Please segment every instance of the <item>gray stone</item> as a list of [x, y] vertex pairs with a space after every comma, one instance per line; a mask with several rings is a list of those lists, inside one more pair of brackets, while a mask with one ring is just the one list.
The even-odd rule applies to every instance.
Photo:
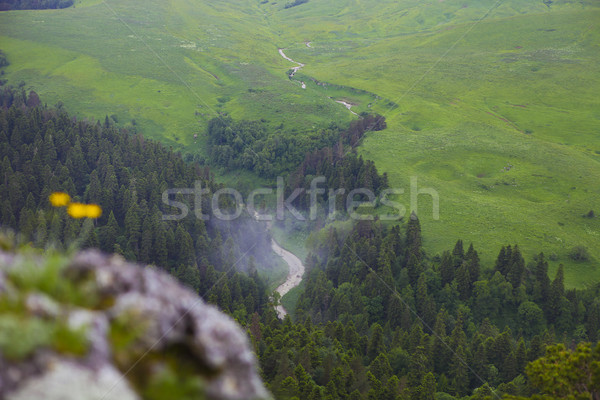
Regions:
[[[256, 360], [246, 335], [232, 319], [206, 303], [194, 293], [166, 274], [153, 268], [134, 265], [114, 256], [107, 256], [95, 251], [85, 251], [76, 255], [62, 272], [63, 277], [94, 291], [92, 295], [98, 298], [98, 306], [93, 310], [63, 304], [40, 293], [27, 294], [27, 312], [38, 317], [65, 317], [69, 327], [75, 329], [84, 329], [89, 345], [87, 352], [81, 357], [62, 355], [50, 349], [40, 349], [25, 360], [7, 361], [0, 353], [0, 398], [15, 400], [41, 398], [50, 400], [69, 399], [136, 399], [141, 396], [133, 389], [140, 386], [140, 373], [129, 372], [130, 367], [143, 365], [151, 371], [168, 364], [167, 358], [178, 360], [193, 369], [185, 371], [187, 377], [201, 380], [205, 396], [210, 399], [263, 399], [270, 398], [257, 373]], [[131, 342], [126, 349], [112, 349], [108, 335], [114, 325], [132, 333]], [[0, 277], [4, 277], [3, 270], [9, 269], [20, 257], [0, 252]]]

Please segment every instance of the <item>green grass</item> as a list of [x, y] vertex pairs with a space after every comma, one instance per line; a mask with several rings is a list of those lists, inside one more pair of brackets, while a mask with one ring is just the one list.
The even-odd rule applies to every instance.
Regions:
[[23, 80], [50, 104], [60, 101], [81, 117], [98, 118], [115, 114], [124, 126], [133, 119], [145, 134], [191, 153], [203, 153], [202, 138], [194, 141], [193, 134], [203, 134], [206, 122], [225, 111], [235, 118], [264, 119], [277, 126], [285, 120], [284, 127], [301, 131], [329, 124], [331, 119], [349, 121], [352, 116], [344, 108], [317, 94], [305, 96], [306, 92], [287, 79], [286, 71], [291, 64], [279, 56], [276, 43], [261, 11], [254, 2], [195, 2], [175, 1], [170, 4], [135, 0], [131, 1], [108, 1], [110, 9], [102, 2], [87, 1], [65, 10], [5, 12], [0, 14], [0, 47], [8, 54], [11, 64], [6, 70], [9, 81], [15, 84]]
[[[23, 80], [50, 104], [60, 101], [81, 117], [96, 118], [115, 114], [121, 125], [130, 125], [132, 118], [143, 133], [189, 153], [204, 154], [204, 125], [221, 111], [238, 118], [265, 119], [270, 126], [284, 125], [287, 134], [298, 135], [319, 126], [350, 121], [354, 116], [330, 98], [356, 103], [354, 110], [379, 112], [387, 117], [388, 130], [368, 134], [359, 151], [388, 173], [393, 186], [409, 189], [409, 178], [417, 175], [420, 187], [434, 187], [441, 196], [440, 221], [433, 221], [426, 196], [419, 204], [427, 251], [432, 254], [450, 248], [458, 237], [475, 244], [489, 267], [502, 244], [519, 243], [527, 257], [539, 251], [557, 255], [550, 272], [564, 262], [567, 285], [580, 287], [600, 279], [600, 220], [580, 217], [591, 209], [599, 212], [600, 115], [597, 98], [600, 87], [600, 35], [597, 25], [600, 15], [598, 2], [557, 0], [548, 7], [540, 0], [431, 0], [317, 0], [285, 10], [284, 3], [261, 3], [257, 0], [192, 1], [108, 0], [119, 19], [100, 1], [83, 1], [71, 9], [56, 11], [28, 11], [0, 13], [0, 45], [12, 63], [5, 73], [11, 84]], [[265, 183], [247, 174], [227, 173], [221, 180], [247, 187]], [[571, 247], [584, 244], [594, 258], [589, 262], [575, 263], [567, 257]], [[279, 56], [277, 48], [306, 66], [290, 81], [285, 73], [293, 65]], [[408, 207], [409, 196], [405, 194], [402, 202]], [[304, 91], [299, 80], [308, 83]]]
[[259, 270], [259, 276], [266, 281], [269, 293], [274, 292], [276, 288], [280, 286], [286, 279], [288, 274], [289, 268], [287, 264], [281, 259], [277, 259], [276, 266], [273, 270]]
[[286, 295], [282, 297], [280, 301], [283, 306], [289, 314], [291, 319], [296, 322], [296, 306], [298, 302], [300, 296], [304, 290], [305, 286], [305, 281], [302, 281], [298, 286], [290, 290]]
[[[566, 264], [566, 280], [569, 285], [582, 287], [599, 279], [600, 221], [581, 218], [584, 213], [599, 206], [600, 195], [597, 184], [600, 172], [597, 152], [600, 123], [595, 92], [599, 89], [599, 35], [593, 24], [600, 16], [599, 9], [558, 1], [549, 9], [540, 2], [506, 1], [484, 21], [473, 26], [473, 21], [485, 14], [493, 2], [447, 2], [427, 5], [404, 2], [399, 6], [382, 1], [380, 14], [356, 2], [329, 3], [328, 14], [340, 17], [319, 20], [317, 15], [325, 9], [297, 7], [295, 18], [285, 19], [305, 33], [305, 40], [312, 40], [311, 49], [299, 43], [285, 54], [308, 65], [302, 72], [318, 80], [366, 90], [392, 102], [380, 101], [372, 108], [388, 117], [388, 130], [369, 134], [360, 150], [365, 157], [375, 160], [379, 169], [388, 172], [392, 186], [407, 190], [401, 201], [409, 209], [410, 176], [419, 177], [419, 187], [433, 187], [439, 192], [441, 204], [440, 221], [432, 220], [430, 200], [424, 195], [419, 203], [426, 248], [433, 255], [451, 247], [458, 237], [473, 243], [481, 250], [484, 263], [490, 267], [502, 244], [518, 243], [529, 258], [538, 251], [556, 255], [557, 261], [551, 263], [551, 275], [560, 263]], [[587, 246], [594, 259], [585, 263], [574, 263], [568, 257], [569, 250], [576, 245]], [[446, 21], [440, 17], [453, 8]], [[508, 163], [514, 166], [509, 172], [503, 170]], [[354, 24], [353, 19], [371, 22]], [[321, 24], [310, 27], [313, 20]]]

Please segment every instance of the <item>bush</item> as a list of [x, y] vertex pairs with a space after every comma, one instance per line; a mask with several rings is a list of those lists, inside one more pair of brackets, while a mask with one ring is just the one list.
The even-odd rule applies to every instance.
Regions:
[[292, 7], [300, 5], [308, 2], [308, 0], [295, 0], [292, 2], [288, 3], [285, 5], [285, 9], [292, 8]]
[[589, 219], [595, 218], [595, 214], [593, 210], [590, 210], [590, 211], [582, 216], [585, 218], [591, 218]]
[[569, 254], [569, 256], [572, 260], [577, 261], [588, 261], [590, 258], [589, 252], [585, 246], [577, 246], [573, 248]]

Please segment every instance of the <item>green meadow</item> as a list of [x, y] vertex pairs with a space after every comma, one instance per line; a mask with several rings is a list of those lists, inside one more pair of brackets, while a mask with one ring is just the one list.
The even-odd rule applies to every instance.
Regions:
[[[427, 252], [433, 255], [452, 247], [457, 238], [476, 244], [486, 265], [491, 265], [501, 245], [518, 243], [528, 260], [539, 250], [552, 257], [551, 274], [563, 262], [568, 285], [581, 287], [600, 279], [600, 219], [582, 217], [591, 210], [600, 213], [600, 29], [600, 4], [594, 1], [488, 0], [316, 0], [284, 10], [285, 2], [173, 0], [164, 2], [153, 0], [84, 0], [67, 10], [0, 12], [0, 46], [11, 63], [5, 74], [12, 85], [23, 81], [51, 105], [59, 102], [84, 119], [111, 116], [120, 126], [136, 126], [139, 131], [187, 153], [204, 155], [204, 131], [207, 120], [226, 112], [234, 118], [263, 119], [272, 127], [282, 124], [289, 135], [302, 135], [333, 122], [343, 124], [357, 118], [335, 100], [352, 103], [354, 112], [375, 111], [386, 116], [389, 129], [368, 134], [358, 152], [375, 162], [381, 172], [387, 172], [392, 186], [406, 189], [400, 201], [409, 209], [410, 177], [417, 177], [419, 188], [434, 188], [440, 197], [440, 220], [433, 220], [431, 199], [422, 194], [418, 204]], [[585, 246], [592, 257], [586, 262], [573, 262], [568, 255], [574, 246]], [[222, 177], [227, 182], [265, 183], [245, 172]], [[306, 65], [290, 80], [286, 74], [294, 65], [277, 54], [281, 47], [287, 56]]]

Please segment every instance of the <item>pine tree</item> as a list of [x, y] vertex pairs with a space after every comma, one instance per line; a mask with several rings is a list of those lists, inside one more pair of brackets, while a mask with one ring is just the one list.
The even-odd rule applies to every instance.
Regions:
[[461, 300], [465, 301], [469, 299], [471, 294], [471, 280], [469, 271], [466, 262], [463, 263], [456, 272], [457, 289], [459, 290]]
[[421, 260], [414, 254], [411, 252], [409, 260], [407, 264], [408, 275], [411, 285], [416, 285], [418, 279], [421, 274], [422, 270]]
[[367, 352], [367, 356], [369, 360], [373, 360], [381, 353], [385, 352], [384, 339], [383, 328], [377, 323], [372, 324], [372, 331], [371, 336], [368, 343]]
[[156, 264], [161, 267], [166, 268], [168, 265], [168, 252], [167, 247], [166, 234], [160, 223], [154, 233], [153, 244], [153, 259]]
[[139, 261], [147, 264], [152, 262], [153, 244], [153, 238], [155, 234], [154, 229], [153, 218], [148, 214], [144, 219], [142, 226], [140, 246]]
[[507, 279], [512, 285], [514, 289], [520, 286], [522, 282], [525, 269], [525, 263], [520, 251], [518, 245], [515, 245], [514, 249], [513, 249], [509, 263], [509, 267], [507, 275]]
[[505, 278], [509, 271], [510, 266], [510, 262], [512, 258], [512, 249], [510, 245], [506, 247], [502, 246], [496, 261], [495, 267], [495, 271], [499, 271]]
[[471, 286], [475, 282], [479, 280], [480, 270], [480, 260], [477, 252], [474, 248], [472, 243], [471, 243], [465, 257], [471, 280]]
[[141, 235], [141, 230], [140, 215], [139, 208], [136, 202], [132, 202], [132, 203], [127, 212], [125, 218], [124, 226], [126, 231], [127, 242], [128, 248], [132, 250], [137, 257], [139, 254], [139, 243]]
[[34, 242], [37, 247], [43, 247], [46, 245], [48, 234], [47, 223], [46, 216], [42, 211], [38, 212], [37, 224], [34, 235], [35, 239]]
[[397, 328], [395, 327], [401, 326], [402, 317], [402, 313], [404, 306], [397, 293], [390, 296], [389, 303], [387, 309], [387, 320], [392, 328]]
[[418, 279], [416, 292], [415, 297], [417, 309], [417, 313], [422, 317], [424, 316], [425, 308], [426, 303], [428, 298], [428, 292], [424, 274], [421, 274]]
[[434, 374], [430, 372], [425, 375], [419, 388], [419, 393], [418, 400], [434, 400], [436, 392], [436, 382]]
[[370, 389], [367, 395], [367, 400], [378, 400], [384, 398], [384, 388], [380, 380], [375, 377], [371, 372], [367, 372], [367, 378], [369, 383]]
[[421, 261], [421, 249], [422, 243], [421, 228], [420, 223], [418, 218], [414, 212], [412, 212], [407, 226], [406, 237], [406, 248], [405, 263], [411, 263], [411, 256], [415, 257], [417, 261]]
[[441, 309], [437, 316], [434, 328], [433, 351], [434, 370], [439, 374], [446, 371], [449, 365], [451, 354], [447, 344], [448, 340], [446, 330], [446, 325], [445, 321], [447, 317], [447, 312], [443, 309]]
[[[99, 241], [97, 233], [97, 229], [93, 228], [89, 230], [89, 233], [83, 243], [83, 247], [86, 248], [99, 248]], [[69, 242], [64, 242], [67, 243]]]
[[371, 363], [369, 367], [369, 371], [376, 377], [381, 381], [384, 382], [392, 375], [392, 370], [389, 361], [387, 357], [384, 353], [380, 353]]
[[548, 320], [552, 323], [556, 321], [560, 313], [561, 304], [564, 294], [564, 268], [562, 264], [560, 264], [555, 277], [551, 284], [548, 305], [549, 303], [549, 309]]
[[98, 203], [102, 198], [102, 188], [98, 174], [96, 169], [90, 173], [89, 180], [89, 185], [87, 186], [85, 199], [89, 203]]
[[190, 265], [196, 266], [196, 260], [193, 246], [193, 242], [189, 233], [184, 230], [182, 225], [178, 225], [175, 234], [175, 240], [178, 245], [177, 250], [177, 259], [182, 263]]
[[525, 342], [522, 336], [519, 340], [515, 354], [516, 363], [516, 367], [517, 373], [521, 374], [524, 373], [527, 362], [527, 350]]
[[459, 268], [462, 264], [464, 260], [465, 256], [464, 251], [463, 244], [462, 240], [459, 239], [456, 243], [452, 253], [454, 268], [455, 269]]
[[102, 228], [100, 237], [101, 249], [106, 252], [112, 252], [118, 236], [120, 230], [114, 214], [112, 210], [109, 215], [107, 225]]
[[445, 251], [442, 255], [439, 271], [441, 276], [442, 286], [451, 283], [454, 278], [454, 267], [452, 257], [449, 251]]
[[58, 245], [62, 243], [62, 218], [60, 217], [58, 212], [53, 212], [52, 214], [49, 233], [48, 240], [49, 244], [54, 245]]
[[452, 384], [453, 391], [456, 396], [461, 397], [467, 394], [469, 388], [468, 369], [466, 365], [466, 354], [462, 346], [459, 346], [456, 350], [453, 357], [450, 368], [450, 376]]
[[301, 397], [308, 397], [312, 392], [311, 378], [306, 372], [302, 365], [298, 365], [294, 370], [294, 375], [298, 384], [298, 391]]
[[410, 361], [410, 365], [408, 370], [407, 381], [409, 387], [417, 389], [421, 384], [423, 380], [429, 369], [427, 364], [429, 364], [425, 350], [424, 346], [417, 346], [414, 351], [411, 355]]

